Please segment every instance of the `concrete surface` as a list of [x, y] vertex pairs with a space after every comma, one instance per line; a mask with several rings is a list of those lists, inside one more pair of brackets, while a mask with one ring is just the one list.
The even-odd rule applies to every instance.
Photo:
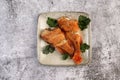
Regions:
[[[120, 0], [0, 0], [0, 80], [120, 80]], [[44, 66], [40, 64], [39, 63], [37, 59], [36, 46], [36, 42], [37, 20], [40, 13], [47, 12], [51, 12], [53, 11], [82, 11], [89, 13], [92, 21], [92, 48], [93, 50], [92, 55], [93, 53], [92, 61], [93, 62], [88, 65], [84, 66], [70, 67], [60, 67]]]

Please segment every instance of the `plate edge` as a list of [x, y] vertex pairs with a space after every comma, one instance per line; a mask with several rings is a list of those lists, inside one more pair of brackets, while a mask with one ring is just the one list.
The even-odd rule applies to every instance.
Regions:
[[[38, 35], [40, 34], [38, 33], [39, 31], [38, 31], [38, 26], [39, 26], [39, 24], [37, 24], [37, 58], [40, 64], [45, 65], [45, 66], [76, 66], [76, 65], [51, 65], [51, 64], [45, 64], [40, 61], [40, 57], [39, 56], [41, 55], [38, 52], [39, 52], [38, 50], [40, 50], [38, 49], [38, 40], [39, 40], [39, 38]], [[86, 12], [79, 12], [79, 11], [55, 11], [55, 12], [44, 12], [39, 14], [38, 21], [37, 22], [39, 23], [40, 16], [44, 14], [48, 14], [48, 13], [82, 13], [82, 14], [85, 14], [87, 17], [90, 17], [90, 15], [87, 13]], [[91, 36], [93, 36], [91, 35], [91, 23], [89, 24], [89, 33], [90, 33], [89, 35], [89, 38], [90, 38], [89, 42], [91, 47], [90, 47], [89, 53], [90, 53], [89, 61], [83, 64], [79, 64], [79, 65], [87, 65], [88, 64], [91, 63], [91, 57], [92, 57], [92, 54], [91, 53], [92, 53], [92, 44], [91, 44]], [[78, 65], [77, 66], [78, 66]]]

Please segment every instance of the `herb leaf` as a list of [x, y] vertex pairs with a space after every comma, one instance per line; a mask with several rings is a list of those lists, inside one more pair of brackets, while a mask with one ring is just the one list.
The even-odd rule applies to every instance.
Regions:
[[58, 25], [57, 20], [49, 17], [48, 16], [47, 23], [50, 27], [56, 27]]
[[78, 24], [81, 30], [82, 30], [86, 29], [88, 24], [89, 24], [91, 20], [88, 18], [82, 15], [80, 15], [78, 20]]
[[63, 60], [66, 60], [69, 56], [69, 54], [65, 53], [64, 53], [62, 57]]
[[52, 53], [54, 52], [55, 48], [50, 45], [46, 45], [48, 46], [45, 46], [43, 50], [43, 54], [47, 54]]
[[91, 47], [85, 43], [83, 43], [82, 45], [81, 43], [80, 49], [83, 53], [84, 52]]
[[52, 53], [54, 52], [55, 48], [51, 46], [49, 46], [49, 52]]

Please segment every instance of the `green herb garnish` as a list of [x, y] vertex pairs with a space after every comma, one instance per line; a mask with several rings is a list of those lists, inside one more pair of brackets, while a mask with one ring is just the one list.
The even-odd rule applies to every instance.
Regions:
[[67, 60], [65, 59], [69, 58], [69, 54], [65, 53], [64, 53], [62, 57], [63, 60]]
[[52, 53], [54, 52], [55, 48], [50, 45], [46, 45], [48, 46], [45, 46], [43, 50], [43, 54], [47, 54]]
[[91, 20], [88, 18], [82, 15], [80, 15], [78, 20], [78, 24], [81, 30], [82, 30], [86, 29], [88, 24], [89, 24]]
[[50, 27], [56, 27], [58, 25], [57, 20], [49, 17], [48, 16], [47, 23]]
[[81, 43], [80, 49], [83, 53], [84, 52], [91, 47], [85, 43], [83, 43], [82, 45]]

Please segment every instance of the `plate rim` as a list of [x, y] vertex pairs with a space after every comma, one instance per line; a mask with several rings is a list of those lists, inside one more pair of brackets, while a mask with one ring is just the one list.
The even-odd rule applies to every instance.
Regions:
[[[38, 29], [39, 25], [39, 20], [41, 15], [45, 14], [54, 13], [52, 14], [57, 13], [81, 13], [87, 15], [87, 18], [88, 16], [91, 20], [91, 18], [89, 14], [85, 12], [73, 11], [55, 11], [51, 12], [43, 12], [39, 14], [37, 21], [37, 58], [40, 64], [44, 65], [45, 66], [79, 66], [75, 64], [73, 65], [68, 65], [70, 64], [66, 65], [61, 64], [63, 65], [59, 64], [55, 65], [57, 64], [45, 64], [41, 62], [39, 58], [40, 58], [39, 52], [38, 49], [39, 51], [38, 46], [39, 36], [38, 38], [39, 34], [38, 30], [40, 29]], [[87, 26], [89, 26], [88, 29], [89, 27], [88, 31], [89, 29], [88, 33], [89, 41], [88, 42], [90, 46], [89, 52], [88, 52], [90, 57], [89, 57], [87, 62], [83, 64], [78, 64], [82, 66], [83, 65], [87, 65], [91, 63], [92, 61], [92, 44], [91, 39], [92, 35], [91, 26], [91, 21], [89, 25]]]

